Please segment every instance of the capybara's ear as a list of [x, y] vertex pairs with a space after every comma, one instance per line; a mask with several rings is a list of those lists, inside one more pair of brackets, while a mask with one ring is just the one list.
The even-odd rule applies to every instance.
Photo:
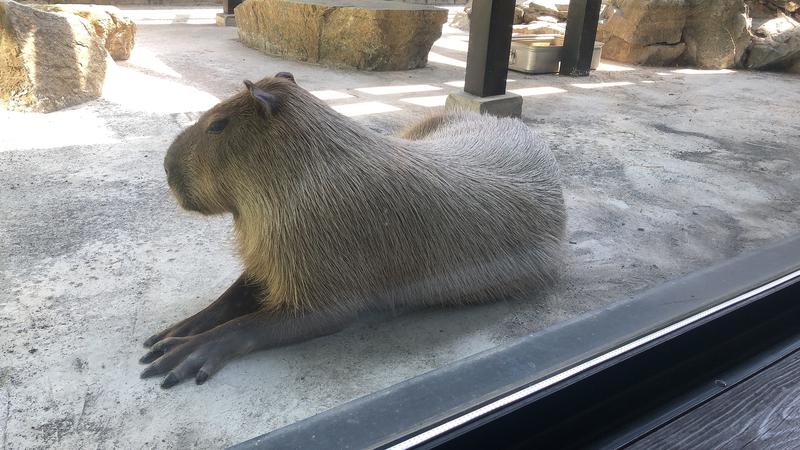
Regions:
[[296, 81], [293, 75], [289, 72], [280, 72], [275, 75], [275, 77], [277, 77], [284, 78], [289, 80], [296, 84]]
[[260, 111], [265, 117], [277, 111], [279, 104], [279, 98], [276, 96], [262, 89], [252, 82], [248, 80], [244, 80], [244, 83], [248, 90], [251, 96], [256, 102]]

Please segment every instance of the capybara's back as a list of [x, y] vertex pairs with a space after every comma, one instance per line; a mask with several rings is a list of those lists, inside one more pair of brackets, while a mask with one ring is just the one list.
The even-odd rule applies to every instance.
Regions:
[[463, 112], [455, 112], [426, 119], [433, 126], [424, 126], [424, 134], [386, 141], [392, 144], [364, 154], [365, 161], [354, 161], [352, 170], [328, 188], [344, 198], [357, 192], [362, 198], [352, 198], [338, 218], [336, 238], [320, 245], [334, 245], [327, 253], [343, 255], [343, 273], [337, 273], [330, 281], [340, 280], [344, 297], [382, 304], [453, 304], [485, 301], [522, 293], [535, 294], [536, 289], [550, 283], [556, 275], [565, 225], [565, 212], [558, 165], [548, 147], [520, 120]]

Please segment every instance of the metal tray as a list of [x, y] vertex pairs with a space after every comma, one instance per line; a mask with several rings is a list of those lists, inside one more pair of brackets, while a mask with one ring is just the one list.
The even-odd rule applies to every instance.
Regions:
[[[509, 61], [509, 69], [516, 71], [533, 74], [557, 73], [559, 69], [561, 51], [563, 47], [563, 38], [555, 35], [540, 35], [524, 36], [512, 36], [512, 40]], [[592, 70], [596, 69], [600, 62], [603, 43], [595, 42], [591, 65]]]

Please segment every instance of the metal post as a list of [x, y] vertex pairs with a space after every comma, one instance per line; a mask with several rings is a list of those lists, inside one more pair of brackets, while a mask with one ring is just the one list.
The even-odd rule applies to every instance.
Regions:
[[223, 0], [223, 6], [224, 14], [234, 14], [234, 8], [243, 2], [243, 0]]
[[571, 0], [569, 8], [563, 49], [561, 55], [560, 74], [574, 76], [585, 76], [589, 75], [602, 0]]
[[480, 97], [485, 97], [505, 94], [515, 5], [515, 0], [474, 0], [471, 15], [469, 40], [464, 91], [470, 94]]

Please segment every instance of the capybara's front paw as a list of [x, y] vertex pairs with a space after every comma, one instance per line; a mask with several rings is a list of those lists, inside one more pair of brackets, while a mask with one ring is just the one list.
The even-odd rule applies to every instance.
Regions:
[[140, 363], [151, 364], [140, 374], [143, 379], [167, 373], [161, 384], [161, 388], [169, 388], [185, 380], [194, 377], [197, 384], [203, 384], [209, 377], [220, 369], [228, 359], [237, 354], [236, 346], [229, 340], [203, 334], [189, 337], [169, 337], [159, 341], [152, 346], [149, 352], [140, 359]]
[[174, 337], [184, 337], [193, 335], [207, 330], [209, 327], [205, 326], [201, 323], [197, 323], [198, 321], [194, 316], [167, 327], [167, 328], [145, 340], [144, 345], [146, 347], [151, 347], [163, 340]]
[[[144, 347], [151, 347], [163, 340], [170, 338], [194, 336], [208, 331], [238, 315], [235, 308], [226, 307], [226, 302], [218, 302], [214, 304], [196, 314], [170, 326], [147, 339], [144, 343]], [[249, 312], [244, 310], [242, 313]]]

